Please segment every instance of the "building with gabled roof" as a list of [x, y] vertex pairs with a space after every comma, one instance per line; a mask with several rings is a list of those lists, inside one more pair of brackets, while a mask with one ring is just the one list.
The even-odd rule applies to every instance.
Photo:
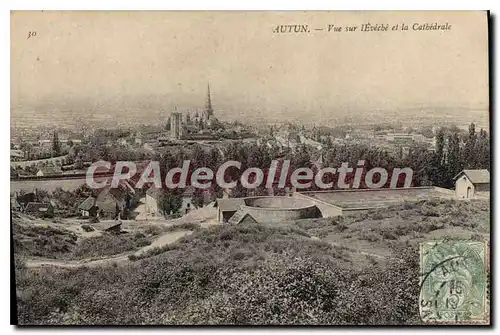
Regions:
[[225, 223], [229, 222], [230, 218], [239, 210], [241, 205], [245, 205], [244, 198], [227, 198], [223, 199], [217, 199], [214, 205], [218, 210], [217, 215], [217, 219], [219, 223]]
[[112, 233], [118, 233], [121, 231], [122, 221], [120, 220], [106, 220], [108, 221], [103, 221], [98, 223], [94, 223], [92, 226], [96, 229], [102, 231]]
[[84, 200], [78, 207], [78, 208], [81, 212], [81, 216], [84, 218], [93, 217], [97, 215], [98, 210], [98, 206], [96, 206], [96, 198], [90, 196]]
[[17, 202], [21, 205], [22, 208], [25, 208], [28, 203], [33, 202], [35, 201], [36, 197], [36, 196], [35, 192], [30, 192], [23, 194], [19, 195], [18, 196], [17, 191], [15, 197]]
[[63, 173], [61, 167], [62, 166], [44, 166], [46, 167], [42, 167], [37, 171], [36, 176], [47, 176], [60, 175]]
[[47, 202], [31, 202], [26, 205], [24, 211], [27, 215], [28, 214], [36, 216], [50, 217], [53, 216], [54, 210], [54, 208], [52, 204]]
[[455, 183], [455, 193], [458, 198], [463, 199], [469, 199], [477, 197], [489, 197], [490, 187], [490, 175], [489, 171], [485, 169], [475, 170], [470, 170], [464, 169], [454, 177]]
[[238, 210], [235, 214], [231, 216], [231, 217], [228, 221], [229, 224], [233, 224], [252, 223], [257, 223], [257, 219], [256, 221], [250, 214], [245, 212], [241, 210]]
[[11, 210], [14, 211], [20, 211], [22, 210], [22, 206], [21, 205], [17, 200], [15, 197], [11, 197]]
[[158, 207], [158, 202], [160, 198], [162, 192], [162, 188], [157, 188], [153, 186], [149, 188], [146, 192], [146, 197], [145, 204], [146, 214], [148, 215], [157, 216], [161, 215]]
[[114, 188], [108, 187], [103, 188], [96, 198], [95, 205], [99, 208], [98, 213], [100, 217], [104, 217], [117, 218], [123, 215], [125, 210], [129, 206], [128, 202], [130, 197], [129, 196], [126, 189], [122, 187]]

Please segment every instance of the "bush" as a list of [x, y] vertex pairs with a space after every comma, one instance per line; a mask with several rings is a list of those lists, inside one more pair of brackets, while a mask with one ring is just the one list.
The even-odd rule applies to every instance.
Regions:
[[94, 231], [94, 228], [91, 226], [87, 224], [84, 224], [80, 227], [86, 232], [90, 232]]
[[23, 225], [13, 221], [13, 229], [14, 251], [17, 255], [42, 257], [47, 258], [56, 258], [65, 257], [73, 251], [76, 245], [77, 237], [75, 234], [67, 230], [41, 226]]
[[372, 242], [377, 242], [382, 240], [382, 237], [377, 233], [371, 230], [365, 231], [367, 230], [363, 230], [360, 234], [360, 239], [366, 240]]
[[161, 234], [163, 230], [160, 227], [151, 225], [144, 229], [144, 234], [149, 235], [155, 236]]
[[180, 230], [189, 230], [194, 231], [200, 229], [200, 227], [199, 225], [195, 223], [187, 222], [188, 223], [174, 224], [163, 229], [164, 233], [165, 232]]
[[83, 258], [98, 257], [118, 254], [129, 251], [136, 250], [147, 245], [151, 244], [151, 240], [143, 236], [141, 237], [137, 235], [125, 234], [116, 235], [114, 234], [104, 233], [101, 235], [81, 240], [75, 248], [72, 254], [73, 258]]

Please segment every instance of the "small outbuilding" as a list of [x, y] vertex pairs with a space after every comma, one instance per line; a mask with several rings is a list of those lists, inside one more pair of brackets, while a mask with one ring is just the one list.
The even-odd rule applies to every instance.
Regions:
[[122, 221], [120, 220], [107, 220], [109, 221], [104, 221], [99, 223], [93, 224], [94, 228], [104, 232], [115, 233], [117, 233], [116, 234], [121, 232]]
[[82, 218], [96, 217], [97, 215], [98, 207], [94, 204], [96, 204], [96, 198], [90, 196], [84, 200], [78, 207], [79, 211], [80, 210]]
[[228, 198], [226, 199], [217, 199], [214, 207], [218, 208], [217, 217], [218, 223], [227, 223], [232, 216], [239, 210], [241, 205], [245, 205], [244, 198]]
[[485, 169], [479, 170], [463, 170], [458, 174], [454, 177], [455, 183], [455, 193], [458, 199], [469, 199], [473, 198], [477, 196], [489, 196], [490, 188], [490, 175], [489, 171]]
[[42, 177], [40, 176], [51, 176], [60, 175], [62, 174], [62, 170], [60, 166], [46, 166], [41, 168], [37, 171], [36, 176]]

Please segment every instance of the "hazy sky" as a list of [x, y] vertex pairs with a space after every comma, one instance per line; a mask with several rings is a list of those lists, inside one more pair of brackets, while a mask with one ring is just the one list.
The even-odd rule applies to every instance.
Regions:
[[[181, 107], [202, 107], [205, 99], [206, 83], [210, 80], [215, 108], [234, 116], [251, 117], [253, 113], [268, 115], [285, 111], [302, 116], [312, 112], [319, 116], [347, 109], [371, 110], [416, 107], [456, 107], [483, 109], [488, 107], [488, 56], [487, 17], [485, 12], [342, 12], [56, 12], [13, 12], [11, 18], [11, 101], [13, 114], [36, 110], [55, 112], [68, 109], [110, 113], [125, 109], [150, 111], [160, 109], [170, 110], [173, 105]], [[409, 31], [369, 32], [327, 32], [328, 24], [339, 26], [359, 26], [364, 23], [387, 23], [390, 27], [404, 22], [409, 27]], [[307, 24], [310, 33], [273, 34], [272, 30], [279, 24]], [[412, 31], [413, 23], [427, 23], [451, 24], [452, 29], [447, 31]], [[36, 31], [36, 36], [28, 37], [29, 31]]]

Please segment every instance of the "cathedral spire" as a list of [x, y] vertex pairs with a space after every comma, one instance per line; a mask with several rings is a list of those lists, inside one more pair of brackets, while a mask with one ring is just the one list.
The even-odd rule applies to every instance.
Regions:
[[210, 118], [213, 114], [213, 109], [211, 101], [210, 88], [210, 86], [208, 82], [207, 85], [207, 97], [205, 106], [205, 110], [207, 113]]

